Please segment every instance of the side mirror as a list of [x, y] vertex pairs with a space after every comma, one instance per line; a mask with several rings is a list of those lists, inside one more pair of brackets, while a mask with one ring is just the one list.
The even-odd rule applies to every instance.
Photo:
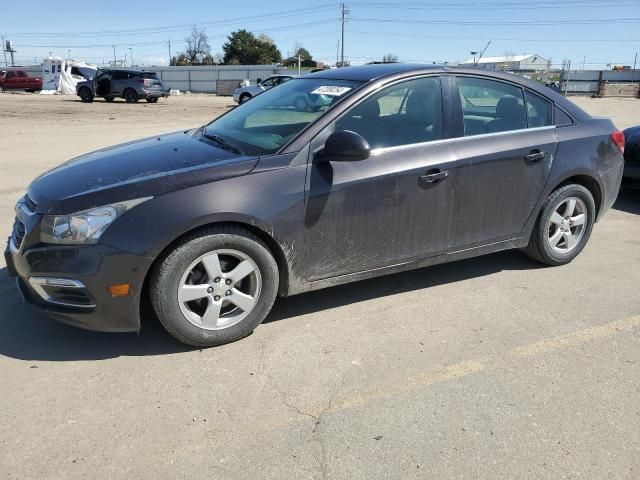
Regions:
[[327, 139], [324, 148], [319, 157], [320, 161], [324, 162], [335, 161], [358, 161], [366, 159], [370, 156], [371, 147], [366, 139], [357, 133], [347, 130], [333, 132]]

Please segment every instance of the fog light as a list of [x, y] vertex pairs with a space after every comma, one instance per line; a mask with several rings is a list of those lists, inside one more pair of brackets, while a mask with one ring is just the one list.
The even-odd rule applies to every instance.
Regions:
[[125, 296], [129, 294], [130, 292], [130, 285], [128, 284], [120, 284], [118, 285], [113, 285], [109, 287], [108, 288], [108, 289], [112, 296]]

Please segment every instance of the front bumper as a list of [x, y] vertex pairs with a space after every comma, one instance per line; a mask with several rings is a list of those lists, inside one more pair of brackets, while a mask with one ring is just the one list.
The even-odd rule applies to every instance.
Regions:
[[234, 91], [232, 95], [233, 97], [234, 102], [239, 103], [239, 93], [238, 93]]
[[[140, 327], [140, 299], [146, 273], [152, 263], [152, 259], [124, 252], [105, 245], [69, 246], [44, 245], [40, 244], [22, 251], [11, 246], [11, 239], [5, 251], [5, 258], [9, 274], [16, 277], [19, 290], [27, 304], [46, 313], [55, 320], [92, 330], [117, 332], [138, 331]], [[68, 279], [82, 286], [82, 292], [79, 288], [76, 293], [84, 295], [90, 300], [83, 305], [52, 301], [44, 298], [38, 282], [43, 278]], [[129, 294], [125, 296], [111, 296], [108, 286], [126, 284], [131, 285]]]

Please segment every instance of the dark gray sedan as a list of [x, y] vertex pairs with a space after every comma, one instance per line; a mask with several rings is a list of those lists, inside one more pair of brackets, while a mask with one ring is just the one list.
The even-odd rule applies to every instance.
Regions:
[[[105, 331], [137, 331], [141, 325], [141, 303], [150, 302], [165, 328], [179, 340], [195, 346], [220, 345], [249, 335], [267, 316], [277, 295], [286, 296], [358, 280], [514, 248], [524, 249], [530, 257], [549, 265], [563, 265], [574, 259], [585, 247], [595, 222], [609, 209], [617, 195], [622, 176], [624, 137], [608, 119], [594, 118], [552, 90], [516, 76], [473, 69], [387, 64], [322, 71], [277, 86], [200, 128], [129, 143], [84, 155], [38, 177], [16, 207], [17, 216], [6, 254], [7, 264], [27, 302], [64, 322]], [[294, 103], [302, 94], [318, 108], [301, 111]]]

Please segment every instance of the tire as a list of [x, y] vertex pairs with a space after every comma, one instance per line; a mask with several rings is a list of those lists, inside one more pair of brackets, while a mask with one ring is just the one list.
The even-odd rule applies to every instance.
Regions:
[[149, 97], [145, 100], [149, 103], [157, 103], [158, 99], [158, 97]]
[[94, 96], [90, 89], [86, 87], [82, 87], [78, 93], [83, 103], [92, 103], [94, 99]]
[[300, 96], [295, 99], [294, 104], [295, 109], [300, 112], [309, 111], [309, 104], [307, 100], [302, 96]]
[[111, 103], [114, 102], [114, 97], [104, 97], [104, 99], [107, 103]]
[[[590, 237], [595, 219], [596, 210], [594, 200], [590, 191], [581, 185], [570, 184], [557, 189], [551, 193], [542, 208], [535, 225], [526, 250], [527, 255], [535, 260], [548, 265], [557, 266], [569, 263], [584, 249]], [[571, 206], [573, 201], [574, 205], [573, 213], [566, 215]], [[569, 216], [571, 221], [567, 220]]]
[[239, 99], [239, 104], [242, 104], [246, 102], [252, 98], [251, 94], [245, 93], [241, 95]]
[[[181, 342], [198, 347], [206, 347], [226, 344], [248, 336], [266, 317], [270, 311], [278, 291], [279, 274], [277, 265], [267, 246], [255, 235], [239, 227], [212, 227], [185, 237], [171, 252], [158, 261], [152, 272], [149, 286], [151, 302], [160, 322], [169, 333]], [[236, 283], [225, 285], [232, 280], [228, 276], [240, 262], [253, 270]], [[192, 301], [179, 301], [179, 291], [184, 285], [198, 289], [197, 299]], [[253, 303], [247, 311], [236, 306], [237, 300], [253, 297]], [[213, 265], [220, 266], [221, 277], [211, 278], [216, 270]], [[208, 312], [213, 312], [208, 324], [204, 324]], [[205, 268], [202, 258], [211, 266]], [[232, 302], [226, 299], [236, 298]]]
[[130, 88], [125, 90], [124, 94], [124, 98], [127, 104], [128, 103], [137, 103], [139, 99], [138, 95], [136, 91]]

